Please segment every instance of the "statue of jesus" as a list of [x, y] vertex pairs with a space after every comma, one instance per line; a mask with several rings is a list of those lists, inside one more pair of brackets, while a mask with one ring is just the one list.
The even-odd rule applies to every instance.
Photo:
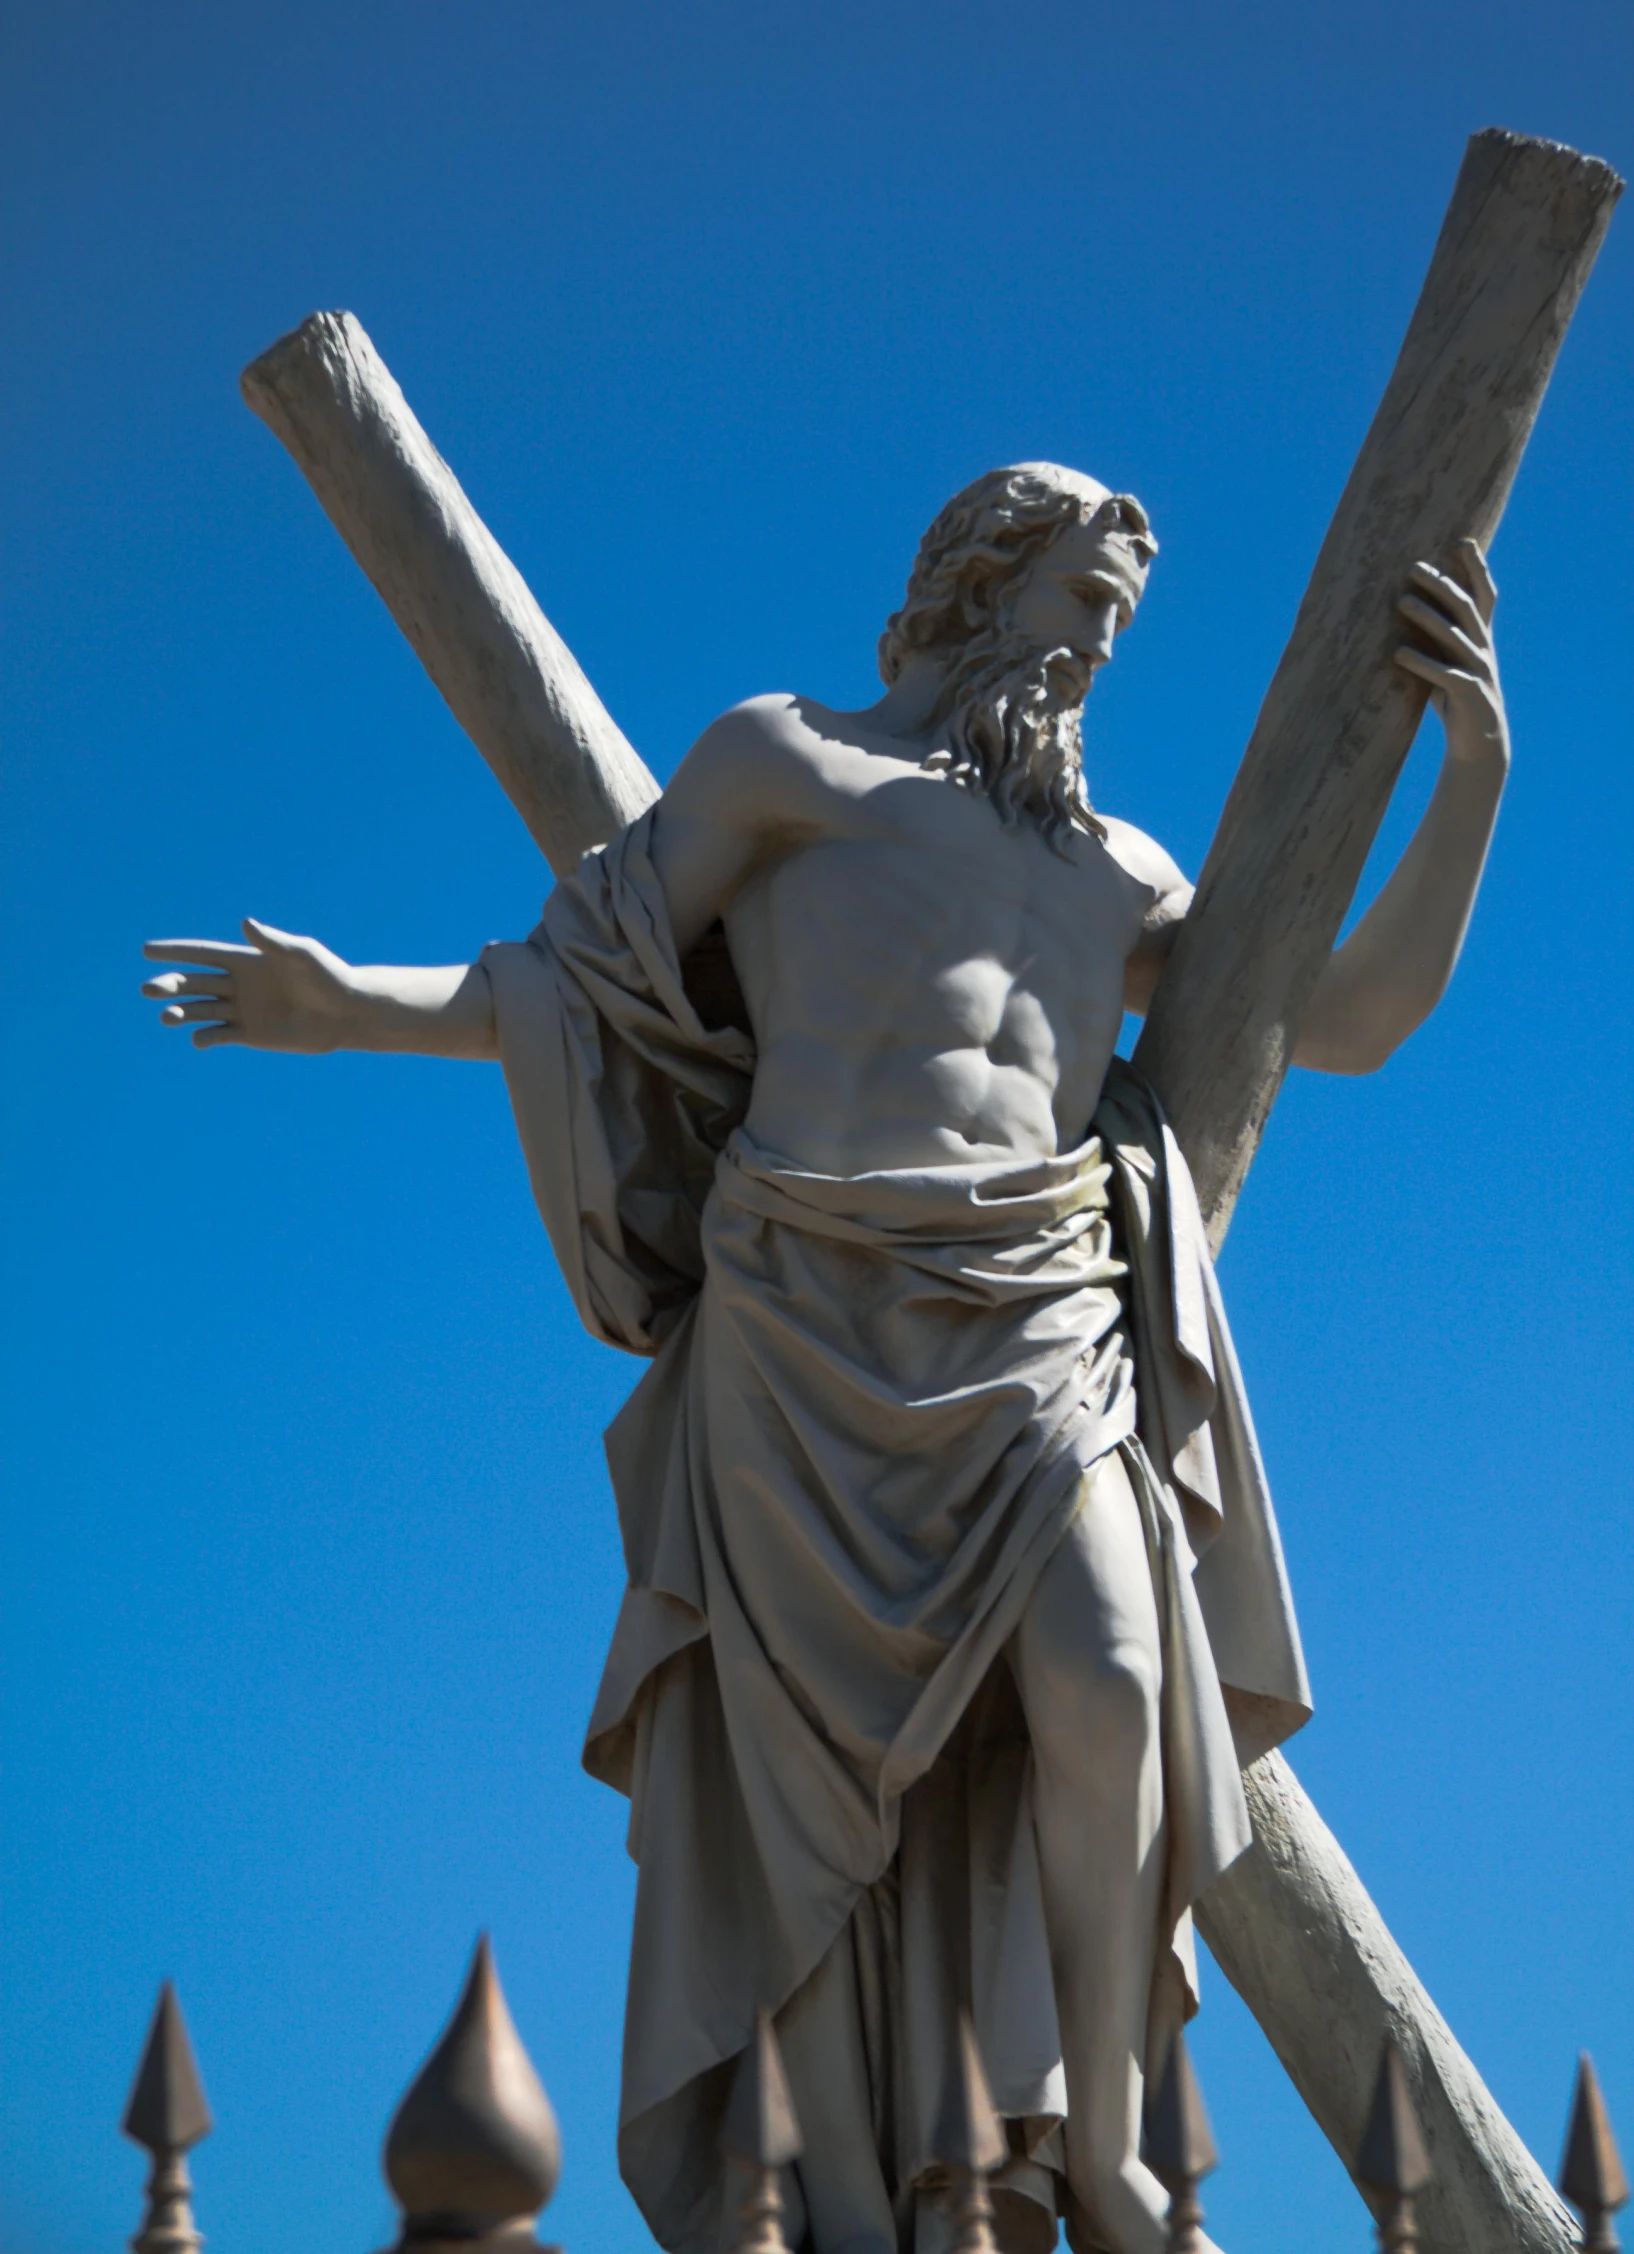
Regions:
[[[1181, 870], [1149, 836], [1092, 808], [1082, 770], [1081, 707], [1141, 600], [1157, 546], [1141, 505], [1072, 470], [1030, 463], [979, 478], [937, 516], [878, 649], [885, 695], [861, 712], [782, 693], [749, 700], [707, 728], [655, 805], [557, 887], [533, 936], [452, 968], [351, 967], [318, 942], [246, 921], [246, 945], [156, 941], [148, 955], [183, 965], [146, 985], [200, 1046], [398, 1050], [502, 1062], [537, 1197], [577, 1307], [592, 1334], [650, 1360], [607, 1440], [630, 1577], [585, 1746], [586, 1767], [629, 1795], [637, 1887], [619, 2138], [620, 2166], [658, 2241], [679, 2254], [716, 2254], [731, 2216], [717, 2137], [726, 2088], [762, 2003], [774, 2012], [806, 2148], [790, 2185], [791, 2241], [823, 2254], [929, 2254], [947, 2234], [936, 2197], [937, 2115], [961, 2011], [971, 2015], [1009, 2147], [993, 2187], [1000, 2244], [1034, 2254], [1065, 2224], [1075, 2254], [1159, 2254], [1166, 2201], [1139, 2154], [1144, 2081], [1196, 2000], [1190, 1906], [1250, 1839], [1239, 1768], [1309, 1716], [1308, 1687], [1270, 1499], [1189, 1176], [1150, 1091], [1114, 1053], [1124, 1011], [1146, 1006], [1191, 897]], [[1296, 1061], [1333, 1073], [1374, 1070], [1436, 1004], [1457, 961], [1509, 761], [1484, 557], [1474, 543], [1409, 575], [1399, 665], [1428, 683], [1445, 725], [1446, 761], [1419, 831], [1368, 913], [1330, 958], [1304, 1023]]]

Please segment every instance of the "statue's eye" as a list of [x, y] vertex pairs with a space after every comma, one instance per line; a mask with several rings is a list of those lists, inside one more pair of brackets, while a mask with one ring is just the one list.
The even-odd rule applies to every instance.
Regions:
[[1114, 586], [1101, 578], [1090, 578], [1073, 582], [1071, 592], [1088, 607], [1097, 610], [1110, 603], [1116, 606], [1120, 625], [1127, 622], [1123, 600]]

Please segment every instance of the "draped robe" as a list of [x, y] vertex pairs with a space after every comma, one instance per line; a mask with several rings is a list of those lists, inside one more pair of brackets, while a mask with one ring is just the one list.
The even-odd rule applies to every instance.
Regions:
[[750, 1035], [703, 1018], [689, 993], [649, 851], [650, 813], [558, 886], [530, 940], [486, 949], [501, 1055], [536, 1198], [581, 1319], [595, 1337], [651, 1360], [606, 1438], [629, 1578], [584, 1747], [587, 1770], [627, 1794], [638, 1879], [620, 2109], [619, 2164], [658, 2241], [682, 2254], [714, 2254], [721, 2226], [720, 2119], [730, 2072], [763, 2002], [775, 2011], [813, 1976], [843, 1981], [883, 2169], [909, 2236], [915, 2200], [933, 2179], [932, 2135], [957, 2007], [968, 2003], [1012, 2154], [997, 2184], [1001, 2241], [1021, 2253], [1054, 2240], [1066, 2098], [1032, 1818], [1026, 1728], [1001, 1653], [1100, 1456], [1119, 1449], [1139, 1502], [1161, 1625], [1165, 1880], [1151, 2023], [1155, 2038], [1195, 2007], [1190, 1905], [1250, 1839], [1238, 1767], [1307, 1719], [1310, 1697], [1271, 1501], [1189, 1174], [1152, 1094], [1116, 1059], [1081, 1144], [1056, 1156], [824, 1177], [757, 1146], [743, 1125], [755, 1062]]

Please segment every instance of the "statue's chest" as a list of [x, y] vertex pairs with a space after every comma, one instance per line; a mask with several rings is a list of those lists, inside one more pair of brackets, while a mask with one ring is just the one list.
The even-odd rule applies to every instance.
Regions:
[[944, 1007], [979, 1045], [1020, 1016], [1097, 1031], [1121, 1016], [1124, 966], [1152, 895], [1090, 838], [1074, 839], [1070, 858], [1055, 853], [1029, 824], [1007, 831], [989, 804], [949, 784], [918, 777], [869, 795], [872, 803], [848, 808], [831, 833], [811, 839], [781, 858], [729, 911], [728, 927], [747, 991], [801, 995], [803, 1009], [839, 1007], [846, 1016], [917, 1022]]
[[863, 894], [894, 921], [910, 917], [923, 932], [943, 927], [1008, 936], [1007, 952], [1045, 950], [1085, 970], [1096, 957], [1120, 967], [1136, 943], [1155, 895], [1150, 887], [1129, 874], [1097, 838], [1079, 832], [1058, 852], [1026, 816], [1007, 828], [990, 801], [942, 778], [912, 771], [876, 787], [848, 807], [829, 846], [855, 871], [852, 890], [860, 907]]

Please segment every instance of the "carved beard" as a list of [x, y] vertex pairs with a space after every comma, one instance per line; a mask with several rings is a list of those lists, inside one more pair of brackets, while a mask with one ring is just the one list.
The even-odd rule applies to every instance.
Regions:
[[1081, 711], [1093, 678], [1090, 662], [1068, 646], [1045, 649], [1013, 632], [995, 641], [984, 637], [955, 663], [943, 685], [933, 717], [945, 721], [947, 742], [925, 754], [924, 766], [992, 800], [1008, 829], [1024, 817], [1035, 821], [1053, 850], [1065, 858], [1073, 829], [1104, 839], [1106, 832], [1091, 809], [1082, 774]]

